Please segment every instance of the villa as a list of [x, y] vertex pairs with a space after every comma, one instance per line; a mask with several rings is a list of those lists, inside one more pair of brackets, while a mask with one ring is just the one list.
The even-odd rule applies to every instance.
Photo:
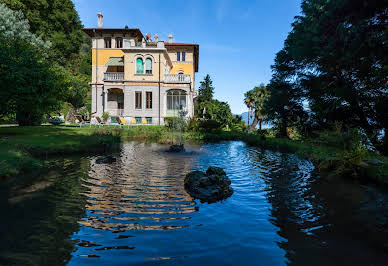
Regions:
[[198, 70], [199, 45], [188, 43], [175, 43], [171, 34], [166, 42], [159, 39], [156, 33], [152, 41], [150, 33], [144, 37], [141, 31], [136, 28], [103, 28], [103, 14], [98, 14], [97, 28], [84, 28], [83, 31], [92, 38], [92, 117], [101, 117], [104, 112], [109, 113], [112, 118], [120, 117], [137, 124], [164, 124], [164, 118], [178, 116], [180, 110], [185, 110], [188, 118], [194, 115], [194, 106], [193, 101], [196, 95], [195, 86], [195, 74]]

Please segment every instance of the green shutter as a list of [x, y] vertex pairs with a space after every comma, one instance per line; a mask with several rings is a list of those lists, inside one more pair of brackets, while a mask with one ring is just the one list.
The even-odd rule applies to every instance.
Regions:
[[136, 69], [136, 73], [138, 74], [142, 74], [144, 73], [143, 66], [143, 60], [140, 58], [138, 58], [136, 62], [136, 67], [137, 65]]
[[146, 70], [152, 70], [152, 60], [149, 58], [147, 58], [146, 61]]

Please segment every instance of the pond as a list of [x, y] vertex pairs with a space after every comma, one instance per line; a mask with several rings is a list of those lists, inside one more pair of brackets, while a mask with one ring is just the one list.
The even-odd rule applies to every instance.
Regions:
[[[35, 265], [122, 265], [135, 264], [236, 265], [385, 265], [388, 260], [388, 194], [373, 187], [342, 179], [333, 179], [328, 182], [317, 175], [312, 163], [294, 155], [270, 151], [248, 146], [242, 142], [227, 142], [187, 147], [187, 152], [183, 154], [166, 153], [167, 146], [150, 143], [125, 142], [117, 155], [118, 161], [110, 165], [95, 164], [96, 157], [72, 157], [54, 160], [50, 169], [31, 186], [15, 189], [6, 200], [1, 200], [0, 264]], [[225, 201], [209, 204], [193, 200], [184, 189], [183, 182], [186, 173], [193, 170], [205, 170], [212, 165], [222, 167], [231, 180], [234, 194]]]

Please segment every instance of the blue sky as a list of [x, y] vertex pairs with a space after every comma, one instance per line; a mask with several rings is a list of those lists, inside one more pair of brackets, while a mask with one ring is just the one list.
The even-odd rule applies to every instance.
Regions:
[[273, 62], [275, 54], [283, 47], [283, 43], [291, 27], [294, 16], [299, 14], [301, 0], [284, 0], [278, 1], [270, 0], [250, 1], [204, 0], [170, 1], [166, 0], [162, 1], [150, 0], [145, 1], [119, 0], [73, 0], [82, 22], [85, 27], [97, 27], [97, 13], [102, 12], [104, 16], [104, 27], [108, 28], [129, 26], [139, 29], [144, 33], [158, 34], [160, 39], [167, 40], [168, 33], [172, 33], [176, 42], [187, 42], [199, 44], [199, 71], [196, 76], [196, 90], [200, 82], [206, 74], [210, 74], [215, 88], [215, 98], [229, 103], [233, 113], [239, 114], [247, 110], [243, 103], [243, 93], [261, 83], [267, 83], [271, 77], [271, 71], [270, 67]]

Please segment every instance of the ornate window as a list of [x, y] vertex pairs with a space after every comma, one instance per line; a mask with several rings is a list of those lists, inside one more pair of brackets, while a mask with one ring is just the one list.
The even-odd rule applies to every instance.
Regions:
[[185, 91], [181, 90], [169, 90], [167, 93], [167, 110], [181, 110], [185, 108], [186, 108], [186, 101], [187, 95]]
[[142, 107], [142, 92], [135, 92], [135, 108], [137, 109], [141, 109]]
[[145, 61], [145, 70], [146, 68], [145, 73], [148, 74], [152, 74], [152, 60], [151, 58], [147, 58]]
[[146, 108], [148, 109], [152, 109], [152, 92], [146, 92]]
[[141, 58], [137, 58], [136, 61], [136, 74], [143, 74], [144, 72], [144, 66], [143, 59]]
[[123, 46], [123, 38], [119, 37], [117, 37], [116, 40], [116, 48], [122, 48]]
[[111, 48], [111, 38], [110, 37], [106, 37], [105, 39], [104, 37], [105, 48]]

